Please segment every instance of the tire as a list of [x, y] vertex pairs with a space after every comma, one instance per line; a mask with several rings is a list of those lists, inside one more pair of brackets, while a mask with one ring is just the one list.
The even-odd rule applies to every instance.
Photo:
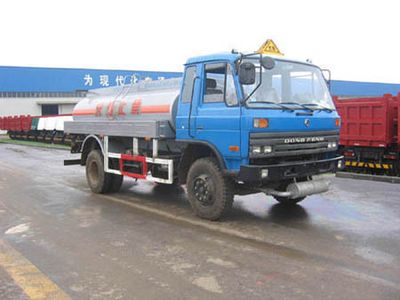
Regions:
[[104, 172], [104, 164], [103, 157], [99, 150], [91, 150], [87, 158], [86, 163], [86, 176], [88, 184], [92, 192], [102, 194], [109, 192], [112, 186], [112, 174]]
[[120, 189], [123, 182], [123, 176], [121, 175], [114, 174], [110, 174], [112, 178], [111, 181], [111, 183], [109, 191], [110, 193], [114, 193], [119, 192]]
[[217, 220], [224, 216], [232, 207], [234, 194], [233, 193], [233, 184], [232, 180], [223, 174], [216, 161], [211, 158], [202, 158], [195, 161], [190, 168], [187, 179], [187, 183], [188, 199], [195, 214], [201, 218], [212, 220]]
[[292, 199], [284, 197], [276, 196], [272, 196], [276, 199], [275, 200], [282, 204], [287, 205], [294, 205], [300, 202], [306, 198], [307, 197], [301, 197]]
[[[113, 193], [118, 193], [122, 185], [124, 176], [123, 175], [113, 174], [109, 174], [111, 177], [111, 182], [110, 187], [108, 192]], [[119, 169], [118, 166], [115, 165], [115, 161], [111, 161], [111, 167], [115, 169]], [[103, 159], [103, 156], [102, 157]]]

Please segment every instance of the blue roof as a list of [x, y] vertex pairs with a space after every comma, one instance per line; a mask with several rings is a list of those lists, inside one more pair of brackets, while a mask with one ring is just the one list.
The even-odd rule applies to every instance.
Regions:
[[381, 96], [385, 94], [389, 94], [396, 95], [400, 92], [400, 84], [388, 83], [366, 82], [350, 81], [336, 80], [332, 80], [331, 85], [331, 91], [333, 95], [340, 96]]
[[48, 68], [30, 67], [16, 67], [0, 66], [0, 92], [72, 92], [78, 90], [86, 90], [111, 86], [120, 85], [124, 82], [128, 83], [133, 75], [136, 79], [141, 80], [148, 78], [155, 80], [161, 77], [166, 78], [181, 77], [183, 73], [177, 72], [143, 71], [139, 70], [115, 70], [93, 69]]
[[190, 64], [209, 61], [225, 60], [232, 61], [232, 62], [239, 58], [240, 55], [236, 53], [224, 52], [222, 53], [212, 54], [210, 55], [198, 56], [190, 58], [187, 60], [186, 64]]

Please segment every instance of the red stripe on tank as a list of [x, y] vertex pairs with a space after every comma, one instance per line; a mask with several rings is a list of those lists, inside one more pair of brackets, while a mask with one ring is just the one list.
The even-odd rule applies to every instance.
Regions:
[[74, 110], [72, 113], [73, 116], [91, 115], [95, 115], [96, 113], [96, 109], [82, 109], [78, 110]]
[[169, 113], [170, 111], [170, 105], [155, 105], [153, 106], [142, 106], [141, 111], [141, 113], [145, 114], [160, 113]]

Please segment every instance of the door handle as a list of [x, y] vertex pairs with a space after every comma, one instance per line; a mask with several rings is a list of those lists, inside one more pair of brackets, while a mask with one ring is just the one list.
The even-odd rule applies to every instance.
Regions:
[[200, 125], [201, 126], [196, 126], [196, 129], [200, 130], [204, 129], [204, 127]]

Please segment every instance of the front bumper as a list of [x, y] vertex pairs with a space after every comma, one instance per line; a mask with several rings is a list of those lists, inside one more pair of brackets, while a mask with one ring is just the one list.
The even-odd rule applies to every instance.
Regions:
[[[338, 168], [338, 162], [343, 160], [343, 156], [337, 156], [337, 157], [315, 161], [292, 162], [270, 165], [247, 165], [241, 166], [237, 178], [238, 181], [249, 182], [254, 182], [277, 181], [288, 179], [303, 177], [332, 172], [336, 172]], [[267, 177], [262, 177], [262, 170], [264, 170], [264, 174], [267, 173]]]

